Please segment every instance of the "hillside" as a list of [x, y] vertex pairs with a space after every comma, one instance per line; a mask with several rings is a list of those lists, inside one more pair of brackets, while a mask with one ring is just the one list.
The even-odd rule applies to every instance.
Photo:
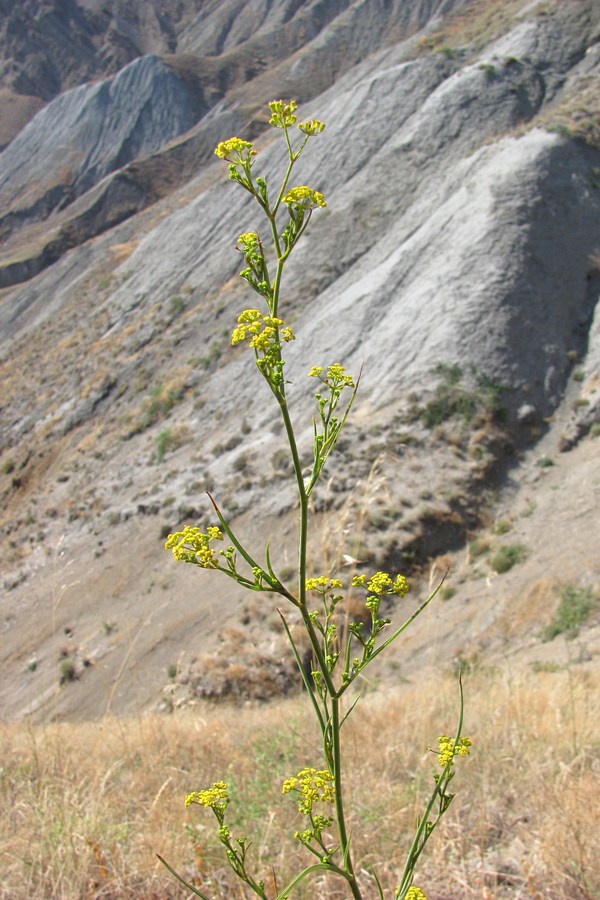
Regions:
[[[277, 569], [291, 571], [294, 555], [294, 486], [280, 459], [283, 439], [249, 357], [229, 343], [236, 316], [248, 303], [233, 246], [238, 232], [256, 227], [255, 214], [211, 151], [234, 132], [255, 141], [260, 168], [271, 174], [282, 164], [279, 147], [265, 127], [267, 100], [296, 95], [303, 115], [328, 122], [317, 149], [304, 157], [299, 177], [326, 194], [327, 208], [316, 213], [283, 287], [287, 318], [297, 334], [286, 370], [303, 452], [311, 446], [311, 394], [304, 371], [336, 359], [364, 377], [343, 446], [315, 503], [314, 569], [342, 567], [345, 554], [367, 566], [406, 571], [416, 585], [412, 602], [451, 561], [450, 596], [428, 618], [393, 662], [403, 674], [430, 661], [447, 668], [457, 658], [545, 663], [559, 652], [539, 637], [558, 609], [561, 587], [598, 592], [598, 434], [600, 423], [600, 336], [596, 302], [600, 288], [600, 8], [594, 0], [526, 2], [281, 2], [247, 5], [240, 3], [173, 4], [158, 21], [149, 2], [133, 31], [115, 3], [71, 5], [69, 53], [52, 53], [58, 71], [47, 97], [19, 71], [17, 45], [3, 37], [5, 89], [44, 103], [1, 153], [0, 363], [2, 383], [0, 480], [4, 640], [0, 658], [0, 713], [6, 719], [87, 718], [188, 704], [199, 696], [264, 699], [297, 688], [276, 628], [276, 615], [222, 583], [174, 562], [163, 549], [165, 534], [186, 522], [206, 524], [209, 490], [261, 553], [269, 537]], [[598, 654], [596, 603], [587, 629], [566, 650], [595, 672]], [[35, 59], [48, 59], [52, 7], [32, 0], [21, 9], [39, 24]], [[489, 559], [510, 543], [528, 551], [508, 574], [495, 575]], [[239, 662], [236, 678], [222, 664], [227, 647]]]

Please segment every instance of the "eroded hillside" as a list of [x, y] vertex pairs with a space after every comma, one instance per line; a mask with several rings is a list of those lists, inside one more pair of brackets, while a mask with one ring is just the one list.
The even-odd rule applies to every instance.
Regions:
[[[215, 677], [198, 690], [236, 694], [219, 668], [219, 639], [240, 650], [245, 635], [255, 634], [245, 684], [259, 661], [274, 675], [270, 690], [259, 684], [254, 697], [290, 689], [275, 628], [263, 645], [253, 627], [263, 613], [229, 588], [173, 563], [161, 547], [166, 533], [184, 522], [207, 520], [206, 489], [261, 548], [270, 537], [276, 566], [290, 572], [294, 557], [294, 487], [282, 455], [284, 441], [249, 357], [229, 343], [236, 316], [248, 303], [233, 242], [240, 231], [260, 227], [256, 214], [212, 154], [215, 142], [238, 131], [255, 140], [260, 168], [273, 178], [283, 159], [273, 132], [264, 130], [266, 99], [297, 94], [304, 118], [319, 116], [328, 126], [297, 176], [325, 193], [328, 207], [316, 213], [284, 284], [285, 316], [297, 333], [286, 370], [303, 452], [310, 451], [312, 393], [305, 371], [338, 359], [353, 373], [363, 366], [362, 388], [331, 478], [314, 500], [320, 524], [312, 551], [315, 569], [352, 560], [427, 575], [433, 560], [463, 549], [479, 528], [492, 529], [499, 495], [509, 473], [529, 471], [553, 415], [552, 447], [589, 455], [589, 496], [597, 499], [594, 441], [600, 415], [600, 349], [596, 303], [600, 286], [599, 11], [595, 2], [476, 3], [277, 4], [252, 23], [233, 10], [228, 30], [222, 22], [224, 4], [208, 4], [178, 25], [177, 53], [165, 59], [143, 57], [102, 85], [78, 86], [47, 105], [0, 155], [5, 191], [16, 192], [6, 207], [5, 284], [0, 303], [2, 401], [0, 478], [5, 631], [0, 702], [6, 717], [90, 716], [156, 705], [173, 666], [192, 682], [195, 655]], [[95, 138], [95, 161], [78, 137], [80, 192], [72, 175], [58, 204], [39, 204], [60, 181], [58, 162], [18, 189], [18, 164], [47, 157], [43, 122], [65, 106], [76, 124], [98, 94], [111, 98], [103, 123], [128, 120], [121, 89], [132, 69], [146, 72], [162, 128], [161, 111], [188, 98], [193, 125], [177, 118], [158, 149], [148, 137], [157, 133], [157, 119], [149, 114], [138, 141], [125, 160]], [[513, 598], [493, 585], [468, 638], [479, 653]], [[462, 651], [463, 607], [443, 605], [446, 657]], [[227, 78], [201, 110], [198, 89], [225, 71]], [[598, 578], [597, 564], [585, 556], [580, 567], [590, 585]], [[581, 525], [593, 538], [595, 501]], [[173, 86], [162, 104], [153, 78]], [[536, 572], [530, 547], [531, 584], [547, 573]]]

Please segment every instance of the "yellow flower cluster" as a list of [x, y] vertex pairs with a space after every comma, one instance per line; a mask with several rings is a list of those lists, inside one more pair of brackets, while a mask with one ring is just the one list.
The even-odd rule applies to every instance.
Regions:
[[297, 122], [297, 117], [294, 113], [297, 108], [297, 102], [293, 100], [286, 104], [283, 100], [275, 100], [268, 104], [272, 115], [268, 123], [274, 127], [285, 128], [293, 126]]
[[303, 123], [298, 123], [298, 128], [304, 133], [308, 135], [315, 135], [320, 133], [326, 128], [325, 123], [315, 119], [311, 119]]
[[254, 247], [259, 241], [259, 237], [257, 233], [253, 232], [243, 233], [238, 237], [237, 242], [245, 246]]
[[[274, 127], [283, 128], [292, 127], [297, 121], [297, 117], [295, 113], [297, 109], [297, 103], [294, 99], [287, 103], [282, 100], [275, 100], [268, 103], [272, 115], [268, 123]], [[325, 127], [325, 123], [312, 119], [302, 123], [298, 123], [298, 127], [305, 135], [312, 136], [321, 133]]]
[[399, 573], [393, 581], [389, 574], [379, 571], [367, 581], [367, 575], [355, 575], [352, 581], [352, 586], [357, 587], [366, 587], [367, 590], [375, 594], [398, 594], [401, 598], [405, 596], [409, 589], [408, 583], [405, 577]]
[[319, 802], [334, 802], [335, 796], [335, 788], [333, 774], [327, 770], [317, 770], [313, 768], [305, 768], [298, 773], [298, 775], [286, 780], [282, 787], [282, 793], [288, 793], [295, 790], [299, 795], [299, 811], [308, 815], [312, 812], [313, 804]]
[[326, 384], [337, 388], [350, 387], [355, 387], [354, 382], [351, 376], [343, 374], [346, 372], [346, 368], [337, 362], [327, 367], [327, 372], [325, 377], [321, 377], [323, 372], [323, 366], [313, 366], [308, 373], [308, 377], [317, 377]]
[[233, 137], [218, 144], [214, 152], [220, 159], [233, 159], [234, 162], [239, 162], [257, 154], [256, 151], [252, 150], [252, 143], [241, 139], [237, 137]]
[[453, 765], [455, 755], [464, 757], [469, 755], [472, 742], [468, 737], [460, 737], [458, 741], [442, 734], [438, 739], [439, 746], [438, 757], [440, 765], [444, 768], [449, 764]]
[[291, 188], [282, 198], [282, 202], [289, 205], [299, 206], [305, 208], [311, 208], [324, 207], [327, 205], [322, 193], [316, 191], [305, 185]]
[[292, 329], [284, 325], [283, 320], [269, 316], [263, 316], [257, 309], [249, 309], [240, 314], [238, 318], [238, 326], [233, 330], [231, 342], [233, 346], [249, 338], [250, 347], [263, 351], [267, 350], [270, 345], [277, 342], [277, 334], [279, 334], [279, 339], [288, 342], [295, 339]]
[[419, 887], [411, 886], [405, 896], [405, 900], [427, 900], [426, 896], [423, 891]]
[[367, 590], [373, 593], [380, 594], [387, 593], [392, 585], [392, 580], [389, 574], [380, 571], [371, 577], [367, 584]]
[[342, 589], [342, 583], [337, 579], [330, 579], [325, 576], [316, 577], [307, 579], [305, 585], [307, 591], [318, 591], [324, 594], [326, 590], [336, 589]]
[[185, 799], [185, 808], [189, 807], [193, 803], [209, 808], [220, 807], [227, 804], [230, 798], [227, 789], [227, 784], [224, 782], [213, 783], [212, 788], [188, 794]]
[[333, 381], [344, 386], [354, 387], [354, 383], [352, 377], [344, 374], [346, 370], [345, 367], [338, 363], [335, 363], [327, 367], [327, 378], [329, 381]]
[[223, 540], [223, 534], [217, 526], [209, 526], [204, 534], [199, 528], [186, 525], [182, 531], [169, 534], [164, 549], [171, 550], [176, 561], [181, 561], [193, 563], [205, 568], [217, 568], [217, 562], [214, 551], [209, 546], [210, 541], [217, 540]]

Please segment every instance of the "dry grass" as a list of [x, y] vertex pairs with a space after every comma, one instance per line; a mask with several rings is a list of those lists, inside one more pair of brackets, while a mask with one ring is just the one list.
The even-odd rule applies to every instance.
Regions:
[[[288, 835], [298, 826], [291, 799], [281, 797], [280, 782], [299, 767], [319, 761], [314, 732], [302, 698], [249, 709], [199, 707], [193, 714], [29, 728], [22, 725], [3, 725], [0, 731], [2, 819], [2, 898], [172, 898], [186, 896], [156, 862], [157, 851], [214, 897], [244, 897], [225, 866], [214, 839], [211, 814], [201, 809], [183, 810], [183, 795], [223, 777], [231, 784], [236, 807], [230, 807], [233, 830], [253, 836], [253, 856], [268, 882], [271, 862], [277, 867], [279, 882], [301, 865], [302, 855]], [[590, 676], [574, 671], [520, 676], [479, 671], [467, 683], [467, 730], [474, 740], [474, 756], [461, 762], [456, 784], [458, 795], [421, 867], [418, 880], [431, 900], [517, 897], [590, 900], [600, 895], [600, 699]], [[405, 686], [395, 692], [366, 694], [346, 732], [355, 852], [363, 870], [373, 863], [388, 886], [398, 878], [409, 830], [429, 788], [436, 759], [426, 751], [440, 732], [453, 729], [457, 688], [452, 678], [430, 677], [420, 686]], [[344, 898], [338, 883], [312, 884], [297, 897]], [[365, 898], [376, 896], [365, 873]]]
[[467, 47], [472, 51], [477, 51], [507, 32], [514, 25], [515, 17], [526, 4], [526, 0], [470, 0], [470, 2], [445, 17], [442, 28], [419, 40], [417, 46], [420, 51], [449, 49], [456, 50]]
[[[564, 136], [578, 139], [583, 141], [596, 149], [600, 149], [600, 87], [598, 75], [587, 75], [579, 78], [566, 95], [557, 103], [549, 106], [535, 119], [535, 124], [556, 131]], [[597, 182], [598, 173], [596, 169], [593, 175]]]

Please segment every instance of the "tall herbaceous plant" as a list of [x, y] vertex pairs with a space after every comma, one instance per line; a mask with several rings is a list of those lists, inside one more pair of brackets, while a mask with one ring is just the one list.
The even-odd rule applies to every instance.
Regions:
[[[312, 664], [307, 672], [284, 612], [279, 613], [322, 737], [322, 757], [289, 776], [282, 784], [282, 794], [293, 797], [304, 826], [292, 836], [305, 848], [307, 864], [285, 887], [267, 892], [264, 881], [252, 871], [248, 838], [232, 835], [226, 819], [231, 798], [227, 783], [221, 780], [186, 796], [185, 805], [197, 804], [212, 811], [229, 865], [245, 885], [260, 898], [286, 899], [303, 880], [325, 872], [340, 878], [353, 898], [362, 898], [365, 890], [400, 900], [422, 900], [426, 894], [413, 884], [413, 872], [422, 850], [453, 798], [449, 791], [456, 757], [469, 754], [470, 741], [462, 732], [462, 688], [458, 726], [454, 737], [438, 737], [437, 762], [430, 798], [419, 819], [398, 884], [384, 889], [375, 867], [358, 874], [353, 857], [352, 837], [346, 825], [346, 806], [352, 799], [344, 776], [343, 731], [350, 715], [356, 714], [358, 692], [346, 693], [371, 662], [399, 637], [435, 596], [436, 591], [394, 631], [380, 612], [383, 597], [394, 595], [400, 602], [410, 588], [403, 574], [379, 572], [354, 576], [349, 585], [327, 573], [307, 572], [307, 546], [309, 534], [309, 499], [337, 443], [360, 384], [337, 360], [326, 367], [307, 365], [307, 375], [316, 386], [312, 467], [308, 476], [302, 465], [286, 397], [285, 346], [296, 337], [286, 321], [282, 298], [282, 280], [286, 263], [308, 226], [313, 213], [327, 205], [321, 192], [305, 185], [293, 185], [291, 172], [309, 142], [326, 128], [318, 119], [297, 123], [296, 102], [272, 101], [270, 125], [281, 130], [287, 149], [287, 166], [280, 185], [274, 190], [263, 177], [255, 174], [256, 152], [250, 142], [235, 137], [218, 144], [215, 154], [229, 163], [229, 177], [254, 198], [262, 214], [264, 230], [241, 233], [236, 241], [246, 263], [240, 274], [257, 296], [256, 306], [242, 311], [232, 332], [232, 344], [247, 343], [259, 373], [271, 391], [287, 437], [299, 502], [299, 525], [297, 583], [287, 584], [274, 572], [268, 545], [263, 564], [235, 533], [211, 496], [217, 523], [203, 530], [190, 526], [169, 536], [166, 545], [177, 560], [222, 573], [246, 589], [274, 595], [299, 612], [311, 650]], [[338, 629], [336, 609], [350, 587], [364, 593], [365, 612], [343, 629]], [[193, 894], [209, 899], [161, 860]]]

